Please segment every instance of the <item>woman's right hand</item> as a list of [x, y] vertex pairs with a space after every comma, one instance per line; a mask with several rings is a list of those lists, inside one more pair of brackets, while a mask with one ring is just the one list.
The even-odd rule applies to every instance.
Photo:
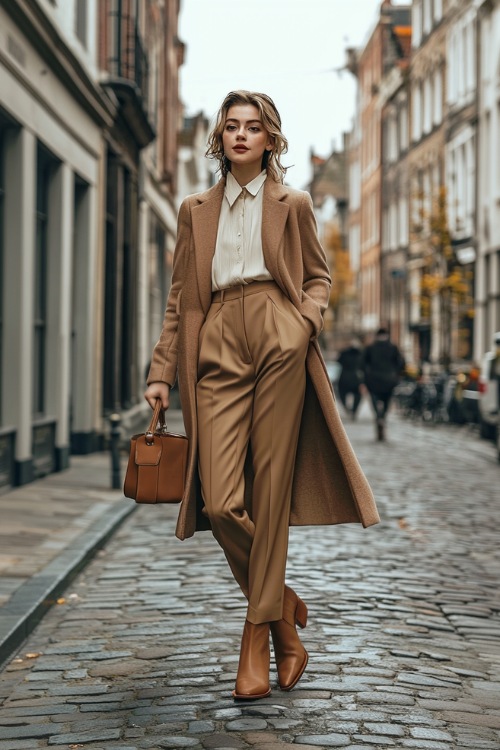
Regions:
[[145, 399], [147, 400], [152, 409], [154, 409], [156, 405], [156, 400], [160, 399], [164, 410], [169, 409], [170, 393], [170, 385], [162, 381], [157, 381], [150, 384], [144, 394]]

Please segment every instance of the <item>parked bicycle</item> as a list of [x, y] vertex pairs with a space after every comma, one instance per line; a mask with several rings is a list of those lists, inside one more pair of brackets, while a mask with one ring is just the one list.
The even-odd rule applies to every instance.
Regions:
[[395, 397], [401, 414], [405, 417], [415, 420], [420, 420], [434, 424], [449, 422], [449, 416], [447, 404], [447, 376], [443, 374], [433, 376], [421, 375], [414, 379], [407, 379], [398, 386], [395, 392]]

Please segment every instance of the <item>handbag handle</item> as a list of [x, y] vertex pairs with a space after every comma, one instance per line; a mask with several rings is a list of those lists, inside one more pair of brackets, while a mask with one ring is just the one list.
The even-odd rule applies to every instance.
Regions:
[[145, 434], [146, 442], [149, 446], [154, 443], [154, 434], [159, 423], [161, 429], [166, 428], [165, 413], [162, 407], [161, 399], [157, 398], [155, 406], [149, 427]]

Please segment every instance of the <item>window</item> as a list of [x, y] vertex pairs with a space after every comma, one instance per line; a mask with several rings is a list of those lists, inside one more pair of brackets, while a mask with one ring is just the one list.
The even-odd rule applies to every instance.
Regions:
[[390, 206], [389, 211], [389, 248], [396, 251], [398, 242], [398, 224], [397, 205], [395, 201], [393, 201]]
[[430, 229], [431, 216], [432, 212], [432, 200], [431, 179], [430, 170], [426, 170], [423, 174], [423, 181], [422, 185], [423, 193], [422, 202], [423, 220], [423, 224], [426, 231]]
[[433, 195], [438, 196], [440, 189], [440, 164], [438, 163], [432, 167], [432, 187]]
[[389, 209], [385, 208], [382, 215], [382, 251], [387, 251], [389, 248]]
[[75, 33], [78, 38], [84, 47], [87, 47], [87, 34], [88, 30], [87, 17], [87, 0], [75, 0]]
[[442, 71], [438, 68], [435, 73], [434, 79], [433, 94], [433, 123], [438, 126], [442, 120]]
[[[449, 58], [448, 73], [448, 85], [447, 98], [451, 105], [463, 106], [472, 102], [475, 94], [476, 76], [476, 23], [474, 11], [461, 16], [451, 28], [448, 37], [448, 54]], [[488, 53], [488, 49], [482, 53], [484, 62]]]
[[39, 145], [37, 152], [36, 191], [36, 233], [35, 256], [35, 274], [34, 337], [33, 376], [33, 413], [38, 416], [43, 415], [45, 410], [45, 387], [46, 353], [47, 277], [48, 233], [48, 197], [51, 173], [51, 161], [46, 151]]
[[431, 0], [423, 0], [423, 33], [424, 35], [428, 34], [431, 30], [432, 26], [431, 5]]
[[488, 14], [483, 17], [479, 25], [481, 34], [479, 39], [481, 58], [481, 75], [485, 83], [489, 82], [493, 65], [494, 67], [495, 52], [496, 54], [495, 46], [492, 42], [492, 24], [491, 15]]
[[412, 222], [414, 226], [414, 231], [420, 234], [423, 228], [423, 219], [424, 215], [423, 200], [423, 173], [420, 168], [413, 176], [412, 187]]
[[[497, 145], [495, 149], [497, 158], [497, 166], [495, 170], [496, 179], [495, 192], [496, 198], [500, 200], [500, 149]], [[497, 102], [497, 115], [496, 124], [500, 123], [500, 102]], [[494, 140], [490, 139], [490, 143]]]
[[457, 211], [455, 224], [456, 226], [456, 230], [463, 234], [465, 226], [466, 210], [466, 165], [465, 144], [462, 144], [457, 151], [457, 179], [456, 202]]
[[360, 224], [350, 226], [349, 231], [349, 253], [352, 271], [357, 272], [360, 266], [361, 244], [360, 231]]
[[457, 155], [456, 148], [450, 148], [447, 163], [447, 182], [448, 222], [451, 230], [455, 231], [458, 201], [457, 196], [458, 189], [457, 170]]
[[468, 94], [475, 93], [476, 65], [475, 42], [475, 26], [474, 19], [469, 15], [466, 30], [466, 47], [465, 49], [467, 62], [466, 71], [466, 89]]
[[406, 197], [401, 197], [399, 201], [399, 219], [398, 223], [399, 227], [399, 246], [402, 247], [408, 244], [408, 201]]
[[118, 156], [109, 151], [107, 161], [105, 285], [103, 383], [103, 405], [105, 414], [120, 407], [128, 409], [134, 402], [138, 389], [139, 375], [134, 354], [137, 349], [136, 325], [137, 315], [137, 236], [138, 206], [137, 181], [127, 168], [122, 165]]
[[423, 130], [425, 134], [429, 133], [432, 128], [432, 88], [430, 76], [425, 79], [423, 90], [424, 91], [423, 112]]
[[472, 191], [469, 197], [468, 171], [467, 158], [467, 141], [462, 140], [454, 146], [452, 166], [453, 164], [452, 183], [452, 215], [453, 219], [450, 223], [451, 230], [458, 236], [462, 237], [466, 236], [468, 224], [468, 203], [470, 198], [472, 198]]
[[[149, 64], [148, 73], [149, 71], [149, 90], [148, 103], [149, 109], [148, 114], [151, 122], [156, 130], [158, 129], [158, 119], [161, 109], [159, 105], [160, 98], [161, 80], [161, 56], [157, 37], [151, 40], [153, 46], [150, 48], [148, 60]], [[156, 140], [153, 156], [154, 159], [159, 146], [160, 138]]]
[[405, 152], [408, 148], [408, 110], [406, 101], [401, 104], [399, 114], [399, 136], [400, 150]]
[[353, 211], [359, 209], [361, 201], [361, 187], [360, 164], [358, 160], [350, 165], [349, 194], [349, 202], [350, 210]]
[[476, 230], [475, 223], [475, 208], [476, 176], [475, 147], [475, 140], [473, 134], [466, 143], [467, 152], [466, 156], [467, 172], [467, 232], [468, 236], [473, 236]]
[[129, 170], [124, 170], [124, 207], [122, 265], [122, 275], [121, 286], [122, 290], [121, 311], [121, 324], [122, 338], [119, 364], [121, 403], [122, 407], [129, 408], [135, 403], [136, 399], [137, 384], [134, 353], [136, 349], [136, 329], [137, 309], [136, 297], [137, 261], [137, 208], [138, 204], [137, 187], [137, 182]]
[[419, 141], [421, 134], [421, 91], [420, 84], [417, 82], [414, 86], [413, 90], [412, 113], [412, 137], [413, 141]]
[[466, 31], [465, 27], [462, 27], [459, 33], [458, 44], [458, 87], [457, 98], [460, 102], [464, 95], [466, 86], [467, 68], [467, 62], [466, 52], [467, 48], [466, 39]]
[[457, 43], [455, 29], [452, 29], [448, 36], [447, 44], [449, 61], [447, 67], [447, 102], [452, 103], [456, 100], [458, 87], [457, 82], [458, 73], [457, 69], [458, 65], [457, 60]]
[[492, 172], [491, 167], [491, 161], [489, 157], [491, 145], [491, 114], [489, 111], [485, 113], [484, 124], [484, 137], [482, 137], [482, 160], [480, 170], [482, 173], [483, 183], [482, 181], [481, 193], [483, 197], [483, 203], [486, 204], [485, 196], [491, 196], [491, 176]]
[[397, 161], [398, 155], [398, 139], [397, 124], [396, 115], [394, 114], [390, 116], [388, 123], [388, 128], [387, 133], [388, 137], [387, 152], [388, 158], [391, 163]]
[[4, 136], [5, 130], [0, 122], [0, 426], [2, 423], [2, 401], [1, 397], [2, 391], [2, 381], [3, 363], [2, 359], [3, 349], [3, 317], [4, 313], [3, 306], [3, 264], [4, 250], [3, 246], [4, 240], [4, 206], [5, 184], [4, 146]]
[[421, 0], [414, 0], [413, 4], [412, 15], [412, 42], [414, 49], [420, 46], [422, 35], [422, 11]]

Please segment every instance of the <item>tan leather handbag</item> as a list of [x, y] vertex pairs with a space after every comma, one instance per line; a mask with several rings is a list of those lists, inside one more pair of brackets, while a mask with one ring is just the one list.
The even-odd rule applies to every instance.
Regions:
[[184, 492], [188, 451], [188, 439], [185, 435], [169, 433], [166, 426], [164, 411], [161, 407], [161, 402], [158, 398], [147, 433], [133, 435], [130, 442], [130, 453], [124, 483], [124, 493], [126, 497], [135, 499], [137, 503], [177, 503], [181, 501]]

